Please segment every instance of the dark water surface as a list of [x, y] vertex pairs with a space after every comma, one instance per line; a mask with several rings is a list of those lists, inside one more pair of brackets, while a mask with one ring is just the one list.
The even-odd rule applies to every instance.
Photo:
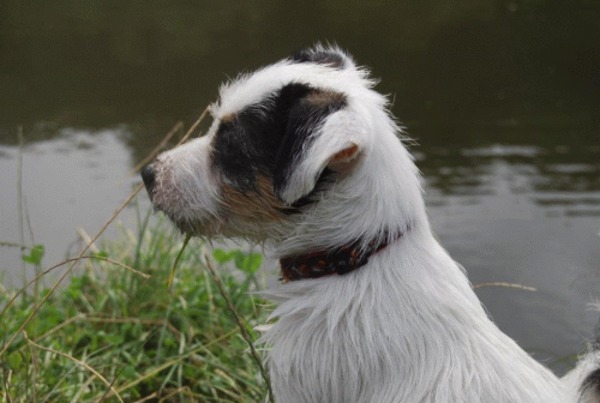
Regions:
[[[426, 182], [426, 198], [434, 228], [443, 244], [468, 271], [473, 283], [499, 281], [520, 283], [537, 288], [536, 292], [503, 288], [481, 288], [476, 290], [498, 325], [539, 358], [546, 360], [560, 373], [566, 368], [561, 359], [580, 351], [599, 314], [586, 310], [586, 304], [600, 297], [600, 1], [557, 2], [540, 0], [494, 1], [365, 2], [305, 1], [301, 2], [84, 2], [66, 1], [38, 2], [0, 1], [0, 241], [19, 242], [18, 195], [18, 127], [22, 127], [25, 143], [23, 151], [23, 191], [35, 243], [46, 245], [46, 266], [61, 260], [77, 239], [76, 227], [95, 233], [137, 180], [126, 173], [151, 149], [177, 121], [183, 120], [188, 126], [215, 96], [219, 83], [241, 71], [269, 63], [318, 40], [336, 41], [383, 79], [377, 88], [393, 98], [393, 110], [418, 144], [412, 147]], [[21, 284], [22, 275], [18, 250], [0, 246], [0, 269], [6, 285]], [[135, 211], [130, 208], [124, 216], [131, 221]]]

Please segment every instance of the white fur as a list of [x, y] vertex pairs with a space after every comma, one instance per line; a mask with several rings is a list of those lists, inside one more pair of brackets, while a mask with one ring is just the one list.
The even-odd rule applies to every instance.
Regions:
[[425, 210], [418, 171], [409, 153], [398, 137], [399, 130], [386, 110], [386, 98], [372, 90], [373, 82], [349, 60], [344, 70], [313, 64], [298, 64], [282, 61], [236, 80], [221, 88], [221, 100], [211, 108], [216, 121], [206, 137], [163, 154], [159, 159], [178, 184], [165, 187], [179, 192], [172, 205], [159, 206], [170, 215], [206, 221], [224, 222], [218, 213], [219, 195], [217, 182], [205, 163], [219, 119], [261, 101], [284, 85], [295, 82], [343, 93], [347, 99], [347, 107], [331, 115], [317, 132], [311, 147], [304, 152], [281, 197], [288, 204], [310, 192], [319, 173], [336, 153], [351, 144], [359, 146], [360, 157], [350, 174], [337, 182], [303, 213], [277, 223], [254, 223], [257, 233], [270, 240], [269, 249], [274, 257], [338, 246], [359, 238], [366, 242], [382, 234], [382, 229], [400, 230], [404, 235], [370, 258], [368, 265], [346, 275], [296, 281], [274, 287], [264, 293], [279, 304], [271, 316], [278, 319], [261, 339], [270, 349], [267, 360], [277, 403], [316, 402], [573, 402], [578, 400], [578, 389], [586, 374], [597, 367], [598, 357], [589, 355], [563, 382], [524, 351], [492, 323], [473, 291], [465, 274], [432, 235]]
[[567, 402], [567, 393], [555, 376], [531, 358], [489, 320], [461, 270], [427, 231], [413, 231], [410, 235], [372, 257], [368, 266], [344, 276], [301, 281], [283, 285], [267, 292], [279, 304], [273, 315], [280, 318], [263, 339], [271, 345], [269, 364], [277, 400], [284, 402]]
[[153, 164], [158, 168], [156, 190], [153, 200], [156, 207], [165, 211], [175, 222], [186, 223], [193, 221], [218, 221], [217, 209], [218, 189], [213, 178], [209, 173], [209, 156], [211, 148], [210, 143], [213, 135], [194, 139], [182, 146], [161, 154]]
[[[291, 175], [285, 188], [280, 195], [284, 202], [290, 204], [311, 192], [320, 174], [326, 167], [333, 155], [355, 145], [362, 152], [368, 151], [370, 130], [368, 123], [355, 119], [356, 113], [352, 104], [347, 107], [330, 115], [322, 127], [315, 135], [315, 139], [309, 148], [301, 156], [294, 171]], [[347, 134], [342, 136], [338, 133]]]

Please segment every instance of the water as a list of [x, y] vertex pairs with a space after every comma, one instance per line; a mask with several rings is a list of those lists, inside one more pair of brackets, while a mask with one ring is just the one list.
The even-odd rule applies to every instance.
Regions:
[[[179, 119], [189, 125], [215, 96], [219, 83], [241, 71], [267, 64], [317, 40], [335, 40], [382, 79], [377, 89], [392, 96], [393, 110], [419, 145], [411, 146], [425, 179], [426, 200], [435, 232], [457, 261], [465, 265], [473, 284], [498, 281], [534, 286], [537, 291], [491, 287], [476, 290], [499, 326], [540, 359], [547, 360], [558, 373], [567, 368], [561, 359], [580, 351], [599, 316], [585, 307], [600, 296], [600, 3], [590, 1], [556, 2], [477, 1], [453, 2], [371, 2], [360, 5], [337, 1], [290, 3], [228, 2], [158, 3], [57, 1], [50, 3], [0, 2], [0, 241], [19, 242], [18, 196], [19, 126], [23, 131], [23, 190], [34, 242], [46, 245], [46, 266], [59, 261], [76, 246], [78, 226], [93, 235], [139, 180], [128, 173]], [[20, 285], [23, 276], [18, 249], [0, 246], [0, 270], [5, 285]], [[135, 221], [132, 207], [123, 214], [127, 222]], [[32, 241], [26, 228], [25, 241]]]

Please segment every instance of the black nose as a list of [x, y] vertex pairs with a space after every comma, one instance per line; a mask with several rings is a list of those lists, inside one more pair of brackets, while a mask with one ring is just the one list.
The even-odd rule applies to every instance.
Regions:
[[152, 191], [154, 187], [155, 183], [156, 175], [156, 171], [152, 164], [149, 164], [144, 167], [141, 173], [141, 175], [147, 191], [150, 196], [152, 195]]

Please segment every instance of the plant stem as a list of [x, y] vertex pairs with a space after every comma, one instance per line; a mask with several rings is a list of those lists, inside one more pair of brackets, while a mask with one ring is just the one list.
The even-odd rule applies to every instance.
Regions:
[[215, 271], [210, 261], [209, 255], [205, 255], [206, 268], [207, 268], [214, 282], [222, 295], [240, 330], [243, 338], [249, 346], [253, 359], [257, 364], [268, 389], [269, 399], [270, 403], [275, 403], [274, 397], [271, 384], [270, 379], [259, 355], [254, 346], [253, 340], [248, 332], [247, 328], [232, 302], [227, 291], [223, 285], [220, 278]]

